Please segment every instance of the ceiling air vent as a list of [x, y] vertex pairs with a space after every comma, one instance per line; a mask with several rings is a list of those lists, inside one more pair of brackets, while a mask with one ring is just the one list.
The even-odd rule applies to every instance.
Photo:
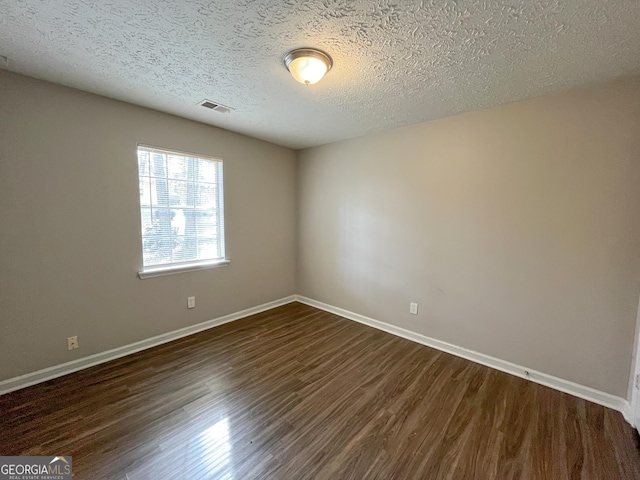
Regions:
[[220, 113], [228, 113], [232, 110], [234, 110], [232, 108], [209, 100], [204, 100], [199, 103], [200, 107], [201, 106], [208, 109], [216, 111]]

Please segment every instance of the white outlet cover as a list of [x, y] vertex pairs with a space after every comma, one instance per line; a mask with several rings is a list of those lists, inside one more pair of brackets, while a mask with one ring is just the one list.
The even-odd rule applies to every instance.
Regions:
[[418, 311], [418, 304], [416, 303], [410, 303], [410, 313], [416, 315], [417, 315]]
[[194, 296], [192, 297], [188, 297], [188, 299], [187, 308], [192, 309], [190, 308], [195, 308], [195, 298]]

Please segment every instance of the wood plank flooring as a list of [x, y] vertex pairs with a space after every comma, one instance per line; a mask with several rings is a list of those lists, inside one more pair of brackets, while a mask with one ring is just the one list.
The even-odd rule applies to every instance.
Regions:
[[75, 479], [457, 479], [640, 479], [640, 457], [634, 431], [617, 412], [298, 303], [293, 303], [155, 348], [0, 397], [0, 455], [72, 455]]

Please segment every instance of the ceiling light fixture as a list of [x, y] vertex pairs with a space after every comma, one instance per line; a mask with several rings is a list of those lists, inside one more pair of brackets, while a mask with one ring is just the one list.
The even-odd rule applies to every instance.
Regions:
[[326, 73], [332, 68], [333, 62], [330, 56], [324, 52], [311, 48], [301, 48], [292, 51], [287, 54], [284, 59], [286, 67], [294, 78], [299, 82], [307, 85], [314, 84], [321, 80]]

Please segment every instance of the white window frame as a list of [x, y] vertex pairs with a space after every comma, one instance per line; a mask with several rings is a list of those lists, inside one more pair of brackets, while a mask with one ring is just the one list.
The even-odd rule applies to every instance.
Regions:
[[[144, 279], [167, 275], [171, 275], [176, 274], [205, 269], [215, 268], [229, 265], [230, 262], [226, 255], [226, 245], [224, 203], [224, 164], [223, 159], [200, 154], [142, 144], [137, 144], [136, 151], [136, 165], [139, 166], [138, 153], [140, 149], [152, 151], [170, 155], [174, 155], [185, 156], [205, 160], [219, 162], [221, 174], [221, 179], [217, 186], [219, 190], [219, 206], [217, 210], [219, 227], [220, 245], [223, 254], [223, 258], [208, 259], [182, 262], [176, 262], [150, 266], [143, 266], [142, 270], [138, 272], [138, 278]], [[139, 208], [140, 218], [141, 258], [143, 257], [144, 241], [142, 230], [142, 211], [145, 207], [139, 202]], [[139, 168], [138, 169], [138, 180], [141, 180]], [[144, 259], [141, 263], [144, 265]]]

